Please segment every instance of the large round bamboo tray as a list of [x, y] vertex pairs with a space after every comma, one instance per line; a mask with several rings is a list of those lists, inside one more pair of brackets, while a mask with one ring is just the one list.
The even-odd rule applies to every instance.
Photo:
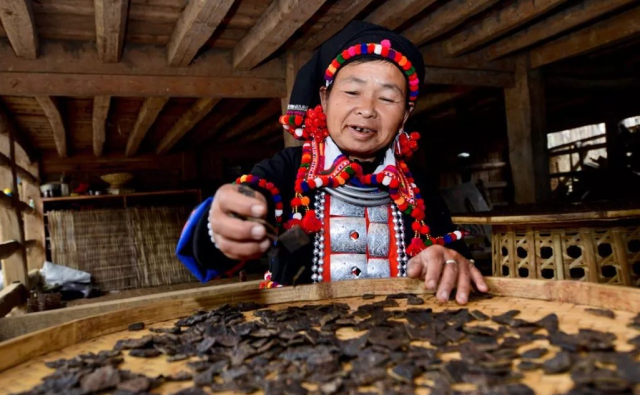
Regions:
[[[338, 301], [349, 304], [353, 309], [372, 300], [362, 300], [363, 293], [377, 294], [376, 300], [384, 299], [385, 295], [402, 292], [424, 294], [425, 304], [419, 307], [439, 311], [458, 307], [455, 303], [438, 304], [433, 296], [425, 291], [422, 282], [409, 279], [387, 279], [383, 280], [363, 280], [265, 290], [257, 290], [257, 282], [225, 285], [212, 288], [207, 296], [188, 297], [145, 307], [107, 313], [77, 320], [22, 336], [0, 344], [0, 393], [14, 393], [31, 389], [54, 370], [45, 367], [44, 362], [62, 358], [71, 358], [82, 353], [111, 349], [118, 339], [137, 338], [149, 334], [148, 330], [130, 332], [125, 329], [129, 324], [142, 321], [149, 327], [171, 326], [177, 318], [188, 316], [197, 310], [212, 308], [221, 304], [254, 301], [276, 309], [312, 303], [324, 303]], [[498, 315], [512, 309], [522, 310], [519, 319], [536, 320], [550, 313], [559, 315], [560, 329], [568, 333], [575, 333], [579, 327], [611, 332], [617, 336], [616, 347], [617, 351], [630, 351], [633, 347], [626, 342], [640, 333], [627, 324], [640, 310], [640, 289], [567, 281], [557, 281], [487, 278], [493, 298], [472, 301], [465, 307], [480, 310], [489, 315]], [[163, 356], [149, 359], [134, 358], [127, 355], [121, 368], [150, 376], [175, 373], [186, 369], [186, 361], [168, 363]], [[525, 373], [523, 382], [540, 394], [555, 394], [567, 392], [574, 385], [568, 374], [545, 375], [539, 370]], [[190, 381], [166, 383], [155, 389], [154, 393], [170, 394], [194, 384]], [[587, 307], [607, 308], [613, 310], [617, 316], [614, 320], [584, 313]], [[537, 340], [535, 346], [547, 344], [545, 340]], [[352, 334], [346, 331], [340, 337], [347, 338]], [[523, 350], [534, 348], [532, 344], [521, 347]], [[407, 307], [402, 300], [400, 308]]]

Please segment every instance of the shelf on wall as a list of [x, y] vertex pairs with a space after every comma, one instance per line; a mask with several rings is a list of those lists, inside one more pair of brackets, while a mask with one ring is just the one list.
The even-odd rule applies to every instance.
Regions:
[[201, 190], [195, 189], [189, 189], [187, 190], [170, 190], [164, 191], [142, 192], [127, 194], [109, 195], [111, 194], [99, 195], [86, 195], [76, 196], [60, 197], [44, 198], [41, 200], [45, 203], [50, 202], [66, 202], [88, 200], [115, 199], [124, 199], [134, 197], [146, 197], [150, 196], [173, 195], [194, 194], [199, 195]]

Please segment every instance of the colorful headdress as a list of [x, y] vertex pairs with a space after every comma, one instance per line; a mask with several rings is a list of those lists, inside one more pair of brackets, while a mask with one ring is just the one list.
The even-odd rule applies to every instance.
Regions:
[[328, 40], [315, 52], [313, 56], [298, 72], [291, 95], [287, 113], [280, 118], [280, 122], [296, 139], [305, 140], [310, 139], [310, 133], [304, 131], [303, 125], [306, 125], [307, 110], [312, 109], [320, 104], [319, 93], [320, 87], [330, 85], [333, 81], [340, 68], [357, 59], [369, 58], [385, 60], [397, 66], [407, 79], [408, 95], [408, 103], [415, 103], [418, 97], [420, 84], [424, 81], [425, 70], [423, 58], [416, 46], [403, 36], [387, 29], [373, 24], [361, 21], [352, 21], [342, 30]]

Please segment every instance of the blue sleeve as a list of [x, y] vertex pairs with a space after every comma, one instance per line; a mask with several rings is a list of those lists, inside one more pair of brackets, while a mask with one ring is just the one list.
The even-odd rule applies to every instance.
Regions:
[[[222, 270], [217, 270], [211, 267], [203, 261], [203, 254], [198, 250], [200, 244], [204, 244], [201, 236], [202, 230], [202, 224], [206, 223], [209, 210], [214, 197], [209, 197], [192, 211], [184, 227], [178, 242], [176, 250], [177, 257], [198, 280], [202, 282], [207, 282], [217, 277], [221, 274]], [[209, 240], [209, 249], [217, 251], [212, 243]], [[218, 253], [220, 259], [227, 259], [220, 253]], [[204, 254], [205, 256], [210, 254]]]

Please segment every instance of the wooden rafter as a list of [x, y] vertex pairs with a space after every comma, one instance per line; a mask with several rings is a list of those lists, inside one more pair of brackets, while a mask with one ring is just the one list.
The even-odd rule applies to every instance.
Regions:
[[274, 0], [255, 25], [235, 47], [233, 51], [233, 68], [248, 70], [254, 67], [271, 55], [287, 41], [295, 32], [302, 25], [319, 9], [326, 0]]
[[432, 110], [438, 107], [456, 100], [466, 95], [471, 89], [459, 89], [449, 92], [444, 92], [429, 94], [424, 97], [420, 97], [414, 109], [411, 114], [411, 116], [415, 116], [418, 114]]
[[535, 44], [546, 39], [554, 36], [627, 5], [639, 1], [637, 0], [586, 0], [555, 14], [550, 16], [526, 29], [511, 35], [486, 48], [485, 53], [487, 60], [493, 60], [499, 58]]
[[161, 111], [169, 99], [168, 97], [150, 97], [145, 99], [143, 104], [138, 114], [133, 130], [128, 138], [125, 155], [129, 157], [136, 154], [140, 145], [152, 124], [154, 123]]
[[249, 71], [234, 69], [232, 65], [232, 50], [213, 49], [202, 53], [198, 56], [198, 61], [185, 68], [178, 68], [169, 66], [166, 61], [166, 49], [158, 46], [128, 46], [124, 48], [120, 63], [105, 63], [100, 60], [93, 43], [81, 42], [74, 43], [74, 51], [69, 51], [68, 44], [61, 42], [46, 41], [42, 43], [42, 49], [47, 55], [34, 60], [27, 60], [16, 57], [9, 45], [0, 40], [0, 72], [74, 74], [142, 76], [166, 76], [207, 77], [213, 79], [224, 77], [239, 77], [265, 79], [281, 79], [283, 74], [283, 63], [278, 59], [273, 59]]
[[269, 100], [268, 102], [261, 106], [249, 117], [244, 117], [232, 125], [218, 140], [221, 142], [231, 141], [241, 136], [250, 129], [255, 127], [275, 115], [280, 113], [280, 102], [277, 100]]
[[187, 110], [173, 126], [160, 142], [155, 152], [159, 155], [166, 153], [178, 143], [180, 139], [200, 121], [205, 115], [209, 113], [220, 100], [217, 98], [201, 98]]
[[607, 45], [612, 44], [636, 34], [640, 33], [640, 6], [585, 28], [531, 50], [530, 54], [531, 58], [531, 67], [535, 68], [564, 59], [586, 53]]
[[444, 34], [461, 24], [466, 20], [494, 5], [499, 0], [453, 0], [443, 5], [430, 14], [407, 29], [403, 33], [406, 37], [419, 46]]
[[259, 128], [249, 134], [238, 142], [239, 145], [251, 144], [261, 140], [270, 136], [276, 133], [281, 134], [282, 128], [280, 124], [277, 119], [269, 119]]
[[215, 1], [199, 0], [193, 0], [188, 2], [176, 24], [167, 47], [167, 55], [168, 63], [172, 66], [187, 66], [194, 58], [200, 49], [212, 35], [233, 4], [235, 0], [219, 0]]
[[10, 43], [16, 55], [23, 58], [30, 59], [36, 59], [38, 55], [38, 37], [36, 33], [31, 0], [3, 0], [0, 4], [0, 19]]
[[568, 0], [539, 0], [535, 1], [527, 0], [518, 0], [508, 6], [493, 13], [466, 30], [457, 34], [447, 41], [446, 45], [450, 54], [456, 56], [474, 49], [521, 26], [535, 18], [540, 16], [561, 5]]
[[96, 43], [99, 56], [102, 61], [110, 63], [119, 62], [124, 43], [129, 4], [129, 0], [94, 0], [96, 31]]
[[33, 96], [95, 96], [143, 97], [160, 96], [183, 97], [256, 98], [280, 97], [285, 96], [284, 80], [258, 78], [228, 77], [145, 76], [106, 75], [26, 73], [0, 73], [0, 95]]
[[458, 69], [431, 67], [426, 67], [425, 74], [425, 83], [430, 84], [455, 85], [460, 86], [474, 86], [501, 87], [501, 88], [513, 86], [514, 82], [514, 77], [513, 73], [508, 72], [481, 70]]
[[436, 2], [438, 0], [388, 0], [379, 6], [378, 8], [365, 18], [365, 21], [373, 23], [387, 28], [392, 30], [396, 29], [410, 19], [414, 17], [428, 7]]
[[66, 133], [61, 113], [52, 97], [46, 96], [36, 96], [35, 98], [43, 110], [52, 128], [53, 135], [58, 155], [62, 158], [67, 158], [67, 150]]
[[329, 22], [324, 25], [320, 31], [309, 34], [309, 38], [302, 45], [303, 48], [312, 49], [316, 48], [339, 31], [358, 15], [362, 10], [370, 4], [374, 0], [340, 0], [341, 3], [345, 4], [345, 7], [340, 14], [333, 17]]
[[159, 47], [150, 46], [125, 48], [121, 62], [108, 64], [100, 60], [93, 45], [81, 42], [71, 53], [63, 44], [55, 42], [45, 42], [42, 47], [48, 56], [33, 60], [18, 59], [9, 46], [0, 41], [0, 95], [91, 96], [147, 97], [156, 96], [183, 97], [216, 97], [239, 98], [282, 97], [286, 95], [284, 83], [282, 62], [276, 58], [250, 71], [232, 69], [232, 52], [228, 50], [213, 50], [199, 55], [201, 60], [187, 68], [170, 67], [166, 63], [166, 51]]
[[245, 107], [250, 104], [251, 100], [247, 99], [237, 99], [230, 102], [231, 101], [226, 101], [218, 106], [215, 115], [208, 117], [198, 124], [194, 132], [194, 138], [193, 140], [196, 146], [205, 142], [219, 133], [231, 122], [236, 118], [239, 117]]
[[93, 132], [93, 148], [94, 154], [98, 157], [102, 155], [105, 141], [106, 139], [106, 122], [109, 110], [111, 97], [107, 96], [95, 96], [93, 102], [93, 112], [92, 116]]
[[460, 69], [468, 69], [487, 70], [509, 72], [515, 71], [513, 59], [509, 58], [492, 61], [487, 61], [484, 57], [483, 50], [474, 51], [458, 57], [453, 57], [449, 55], [443, 41], [438, 41], [420, 48], [420, 51], [427, 67], [455, 68]]

